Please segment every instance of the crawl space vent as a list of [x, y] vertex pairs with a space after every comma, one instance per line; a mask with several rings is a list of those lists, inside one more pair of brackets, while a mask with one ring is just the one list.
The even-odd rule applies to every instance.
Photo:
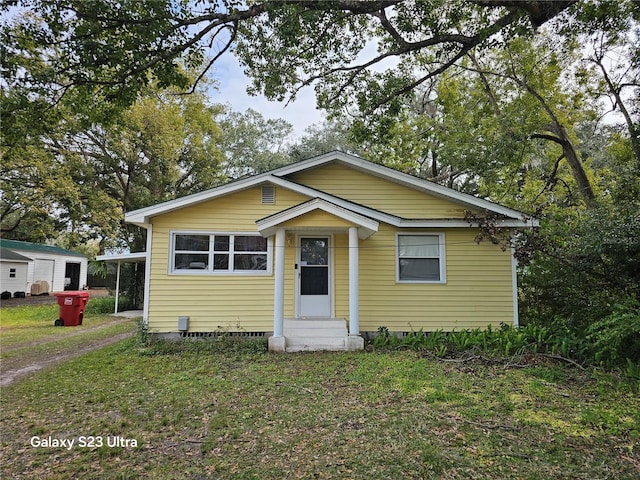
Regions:
[[275, 187], [272, 185], [263, 185], [262, 188], [262, 204], [274, 204], [275, 202]]

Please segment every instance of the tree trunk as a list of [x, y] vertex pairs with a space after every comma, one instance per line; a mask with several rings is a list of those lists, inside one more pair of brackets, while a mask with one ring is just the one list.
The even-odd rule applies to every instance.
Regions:
[[592, 208], [598, 205], [589, 179], [583, 167], [582, 163], [564, 126], [556, 124], [554, 130], [560, 141], [567, 162], [571, 169], [574, 178], [578, 186], [580, 192], [588, 208]]

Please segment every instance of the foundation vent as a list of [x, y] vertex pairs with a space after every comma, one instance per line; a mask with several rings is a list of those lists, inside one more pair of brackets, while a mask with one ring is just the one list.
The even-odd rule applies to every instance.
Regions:
[[270, 332], [193, 332], [181, 331], [180, 336], [186, 338], [213, 338], [222, 337], [245, 338], [247, 339], [252, 338], [262, 338], [270, 336]]

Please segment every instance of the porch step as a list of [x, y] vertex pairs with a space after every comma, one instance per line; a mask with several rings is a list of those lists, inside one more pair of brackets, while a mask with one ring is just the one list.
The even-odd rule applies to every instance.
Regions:
[[313, 351], [344, 351], [347, 349], [346, 340], [348, 333], [345, 319], [285, 319], [284, 324], [284, 335], [286, 339], [286, 352]]

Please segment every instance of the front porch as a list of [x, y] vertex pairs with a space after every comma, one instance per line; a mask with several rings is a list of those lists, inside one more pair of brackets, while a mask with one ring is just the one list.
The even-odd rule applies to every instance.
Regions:
[[[360, 241], [368, 238], [377, 231], [379, 223], [359, 214], [319, 199], [314, 199], [307, 202], [257, 221], [258, 229], [264, 237], [274, 236], [274, 321], [273, 336], [269, 338], [269, 350], [275, 352], [314, 351], [323, 350], [346, 351], [364, 349], [364, 339], [360, 336], [359, 317], [359, 255]], [[343, 273], [348, 266], [348, 275], [341, 274], [341, 288], [336, 287], [336, 264]], [[342, 301], [340, 310], [336, 306], [336, 291], [341, 294]], [[338, 248], [337, 236], [342, 239]]]

